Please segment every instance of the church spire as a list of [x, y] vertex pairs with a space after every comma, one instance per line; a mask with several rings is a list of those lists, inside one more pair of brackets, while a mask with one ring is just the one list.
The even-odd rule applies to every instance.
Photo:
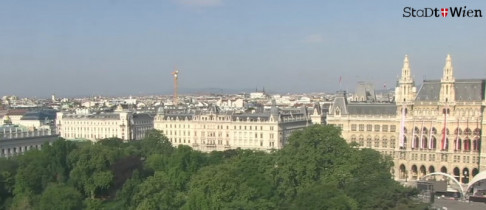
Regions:
[[414, 100], [415, 96], [416, 89], [414, 86], [414, 82], [411, 73], [410, 65], [408, 55], [405, 55], [405, 57], [403, 61], [402, 73], [400, 79], [399, 77], [398, 85], [396, 88], [395, 92], [396, 98], [395, 100], [399, 103], [404, 102], [410, 102]]
[[451, 102], [455, 101], [455, 89], [454, 87], [455, 79], [453, 75], [453, 71], [454, 69], [452, 63], [452, 59], [450, 55], [448, 54], [446, 58], [445, 67], [444, 65], [443, 72], [443, 76], [441, 80], [440, 101], [443, 102]]
[[443, 70], [443, 76], [442, 81], [447, 82], [452, 82], [454, 81], [453, 72], [452, 59], [449, 53], [446, 58], [446, 62], [444, 67]]

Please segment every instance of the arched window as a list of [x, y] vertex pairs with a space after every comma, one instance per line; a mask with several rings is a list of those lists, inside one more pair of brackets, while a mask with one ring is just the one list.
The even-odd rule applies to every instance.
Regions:
[[467, 137], [464, 141], [464, 151], [470, 151], [471, 140], [468, 138]]
[[384, 137], [383, 135], [382, 140], [382, 147], [384, 148], [388, 147], [388, 141], [385, 135]]
[[436, 136], [432, 136], [430, 144], [430, 148], [432, 149], [436, 149], [437, 147], [437, 141], [435, 137]]
[[422, 143], [421, 148], [423, 149], [427, 149], [428, 147], [428, 140], [426, 136], [423, 136], [422, 139]]
[[475, 138], [473, 141], [473, 151], [478, 151], [479, 149], [479, 138]]
[[476, 136], [480, 136], [481, 132], [481, 129], [477, 128], [474, 130], [474, 135]]
[[464, 131], [464, 135], [471, 135], [472, 133], [472, 132], [470, 128], [466, 128]]
[[428, 131], [426, 127], [423, 127], [422, 130], [423, 135], [424, 134], [428, 134]]
[[437, 134], [437, 130], [434, 126], [431, 130], [432, 134], [435, 135]]
[[358, 141], [359, 145], [360, 146], [364, 146], [364, 138], [361, 134], [359, 137], [359, 143]]
[[455, 135], [462, 135], [462, 130], [460, 128], [456, 128], [454, 132]]
[[461, 150], [462, 143], [461, 145], [462, 140], [460, 138], [456, 138], [454, 141], [454, 150], [459, 150], [457, 151]]
[[366, 147], [371, 148], [372, 144], [372, 137], [371, 136], [367, 136]]
[[351, 137], [351, 142], [356, 142], [356, 137], [357, 136], [353, 135]]
[[414, 136], [412, 144], [412, 148], [418, 149], [419, 145], [419, 140], [418, 136]]
[[395, 136], [391, 136], [390, 141], [390, 148], [395, 148], [396, 143], [396, 139]]
[[380, 143], [379, 138], [379, 136], [375, 136], [374, 143], [374, 147], [377, 148], [379, 147], [379, 141]]

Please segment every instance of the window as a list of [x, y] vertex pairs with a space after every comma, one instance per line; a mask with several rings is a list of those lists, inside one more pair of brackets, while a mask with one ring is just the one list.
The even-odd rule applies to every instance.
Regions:
[[374, 128], [375, 133], [376, 132], [380, 132], [380, 125], [375, 125]]
[[364, 131], [364, 124], [359, 124], [359, 131]]
[[356, 124], [351, 124], [351, 131], [356, 131], [357, 127]]
[[379, 147], [379, 137], [377, 136], [375, 136], [374, 143], [374, 147], [377, 148]]
[[369, 124], [367, 126], [367, 131], [372, 131], [372, 126], [373, 125]]
[[367, 140], [366, 144], [367, 142], [366, 146], [369, 148], [371, 148], [372, 144], [372, 140], [371, 136], [369, 136], [368, 135]]
[[383, 148], [387, 148], [388, 146], [388, 141], [385, 135], [384, 137], [383, 135], [382, 140], [382, 146]]
[[390, 148], [395, 148], [395, 145], [396, 141], [394, 136], [392, 136], [390, 140]]
[[390, 132], [396, 132], [396, 125], [390, 125]]
[[359, 142], [359, 146], [364, 146], [364, 137], [363, 136], [359, 136], [359, 140], [358, 144]]
[[388, 132], [388, 125], [383, 125], [382, 128], [383, 133], [384, 132]]

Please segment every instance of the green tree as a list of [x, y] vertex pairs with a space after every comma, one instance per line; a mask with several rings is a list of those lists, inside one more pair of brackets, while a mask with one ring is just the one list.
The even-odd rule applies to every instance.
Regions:
[[170, 182], [168, 177], [166, 173], [158, 171], [154, 175], [149, 177], [142, 183], [138, 187], [136, 192], [133, 197], [132, 208], [137, 209], [177, 209], [181, 207], [184, 201], [183, 196], [176, 188], [172, 182]]
[[183, 207], [186, 209], [273, 209], [276, 207], [274, 197], [274, 188], [270, 174], [270, 170], [273, 166], [273, 160], [271, 155], [265, 153], [246, 150], [236, 150], [237, 155], [218, 165], [212, 165], [203, 168], [196, 174], [192, 178], [189, 186], [188, 199], [187, 204]]
[[120, 158], [122, 154], [120, 150], [114, 150], [111, 148], [98, 144], [84, 147], [70, 154], [69, 161], [72, 168], [70, 175], [72, 183], [79, 189], [92, 199], [94, 199], [100, 192], [109, 188], [113, 181], [113, 174], [110, 167], [116, 160]]
[[77, 190], [72, 187], [61, 184], [53, 184], [48, 186], [42, 194], [40, 199], [39, 206], [39, 210], [49, 210], [53, 209], [66, 210], [73, 210], [82, 209], [82, 195]]
[[349, 165], [349, 161], [352, 151], [348, 144], [340, 136], [340, 130], [332, 126], [328, 126], [314, 125], [302, 131], [295, 132], [289, 139], [289, 144], [281, 150], [276, 152], [277, 157], [273, 171], [275, 184], [278, 186], [277, 192], [282, 200], [291, 200], [296, 196], [297, 192], [303, 188], [309, 187], [320, 181], [325, 182], [331, 182], [339, 185], [345, 182], [351, 175], [352, 166]]
[[18, 166], [17, 161], [13, 159], [10, 159], [0, 158], [0, 209], [4, 209], [9, 205], [8, 201], [13, 197], [13, 192], [15, 184], [15, 177]]

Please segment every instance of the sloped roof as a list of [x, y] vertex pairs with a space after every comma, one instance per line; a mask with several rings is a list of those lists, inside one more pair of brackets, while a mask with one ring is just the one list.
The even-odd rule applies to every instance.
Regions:
[[347, 107], [348, 114], [353, 115], [396, 115], [396, 112], [397, 108], [395, 104], [388, 104], [368, 103], [355, 103], [357, 104], [349, 103]]
[[[455, 101], [479, 101], [483, 100], [484, 96], [484, 80], [478, 79], [461, 79], [455, 81], [454, 85], [455, 97]], [[415, 101], [438, 101], [440, 94], [441, 84], [440, 80], [425, 80], [420, 88]]]

